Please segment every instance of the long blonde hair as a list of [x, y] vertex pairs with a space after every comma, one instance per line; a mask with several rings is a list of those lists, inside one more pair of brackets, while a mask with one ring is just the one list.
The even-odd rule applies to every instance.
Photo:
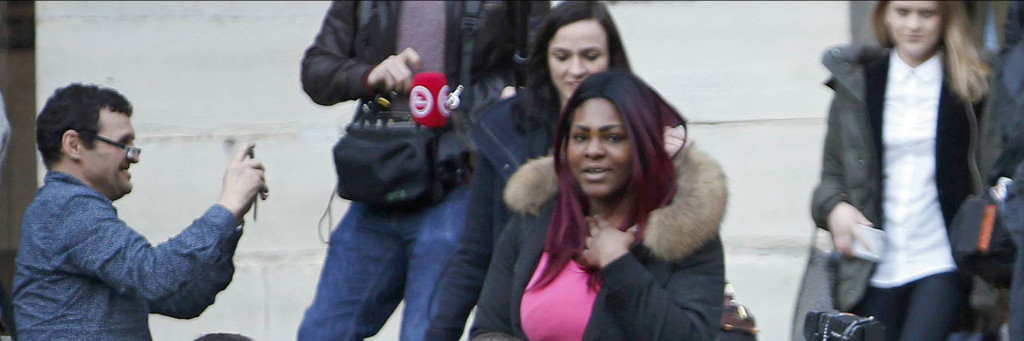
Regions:
[[[988, 81], [989, 67], [984, 63], [968, 29], [968, 19], [964, 5], [961, 1], [936, 1], [939, 5], [939, 13], [941, 17], [943, 30], [939, 48], [944, 49], [944, 71], [948, 78], [949, 84], [953, 92], [962, 100], [973, 102], [978, 102], [988, 93]], [[885, 23], [885, 11], [891, 1], [878, 1], [872, 13], [871, 22], [874, 33], [880, 45], [887, 48], [893, 48], [894, 44]]]

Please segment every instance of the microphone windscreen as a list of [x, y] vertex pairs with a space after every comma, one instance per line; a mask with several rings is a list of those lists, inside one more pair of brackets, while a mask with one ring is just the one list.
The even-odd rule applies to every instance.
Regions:
[[447, 101], [450, 89], [447, 83], [447, 78], [442, 72], [422, 72], [415, 75], [412, 80], [411, 88], [409, 98], [409, 107], [414, 121], [419, 124], [431, 128], [437, 128], [445, 126], [450, 115], [450, 111], [447, 106]]

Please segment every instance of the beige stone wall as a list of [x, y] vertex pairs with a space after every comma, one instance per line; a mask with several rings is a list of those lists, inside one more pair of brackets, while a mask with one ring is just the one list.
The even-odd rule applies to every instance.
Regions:
[[[75, 82], [95, 83], [118, 89], [134, 106], [133, 124], [137, 132], [136, 144], [143, 149], [141, 162], [132, 166], [134, 191], [115, 203], [123, 220], [157, 244], [179, 232], [218, 199], [224, 165], [232, 150], [230, 141], [255, 141], [257, 155], [266, 165], [271, 198], [259, 204], [258, 220], [253, 222], [251, 212], [236, 258], [237, 269], [233, 283], [218, 296], [217, 303], [196, 320], [180, 321], [154, 315], [150, 323], [156, 340], [187, 340], [211, 331], [240, 332], [260, 340], [293, 340], [302, 313], [311, 300], [326, 247], [317, 236], [317, 222], [325, 207], [335, 181], [329, 150], [339, 133], [339, 124], [348, 120], [354, 108], [350, 103], [327, 108], [313, 104], [300, 89], [299, 66], [301, 55], [314, 38], [329, 2], [39, 2], [37, 9], [37, 104], [39, 108], [56, 88]], [[337, 220], [347, 203], [335, 202]]]
[[[354, 108], [349, 103], [327, 108], [315, 105], [301, 92], [298, 61], [318, 30], [328, 2], [42, 2], [37, 5], [36, 104], [41, 105], [54, 89], [76, 80], [116, 87], [133, 102], [138, 145], [144, 149], [141, 162], [132, 168], [135, 191], [116, 203], [122, 218], [156, 244], [175, 234], [216, 199], [230, 140], [257, 142], [256, 155], [266, 163], [271, 199], [259, 205], [259, 221], [247, 225], [236, 256], [238, 267], [234, 281], [202, 317], [184, 322], [155, 316], [150, 322], [156, 340], [183, 340], [214, 331], [240, 332], [260, 340], [293, 340], [301, 316], [312, 298], [326, 247], [320, 242], [316, 227], [335, 180], [329, 150]], [[763, 340], [782, 340], [788, 335], [790, 315], [812, 225], [809, 215], [810, 192], [817, 180], [829, 92], [822, 84], [828, 75], [818, 61], [827, 46], [850, 41], [849, 4], [840, 2], [615, 2], [610, 8], [621, 30], [635, 71], [657, 88], [689, 118], [696, 143], [721, 161], [730, 179], [731, 199], [723, 232], [728, 278], [734, 284], [739, 299], [757, 316]], [[397, 339], [397, 318], [393, 318], [376, 339]], [[336, 221], [346, 204], [335, 202]]]

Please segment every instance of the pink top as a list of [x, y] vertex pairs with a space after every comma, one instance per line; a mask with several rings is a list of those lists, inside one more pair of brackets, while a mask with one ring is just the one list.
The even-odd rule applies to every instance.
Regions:
[[523, 330], [528, 339], [532, 341], [555, 340], [581, 340], [591, 314], [597, 292], [589, 289], [587, 283], [589, 276], [581, 266], [574, 261], [569, 262], [550, 284], [542, 288], [534, 288], [548, 262], [548, 253], [544, 252], [521, 300], [520, 315]]

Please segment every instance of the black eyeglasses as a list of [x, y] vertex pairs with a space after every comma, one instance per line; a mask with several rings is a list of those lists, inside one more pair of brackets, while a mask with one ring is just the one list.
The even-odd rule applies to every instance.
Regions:
[[132, 162], [138, 162], [141, 152], [141, 148], [133, 146], [129, 146], [123, 143], [112, 140], [108, 138], [102, 136], [96, 133], [87, 131], [82, 131], [82, 132], [91, 134], [101, 141], [111, 145], [125, 150], [127, 159]]

